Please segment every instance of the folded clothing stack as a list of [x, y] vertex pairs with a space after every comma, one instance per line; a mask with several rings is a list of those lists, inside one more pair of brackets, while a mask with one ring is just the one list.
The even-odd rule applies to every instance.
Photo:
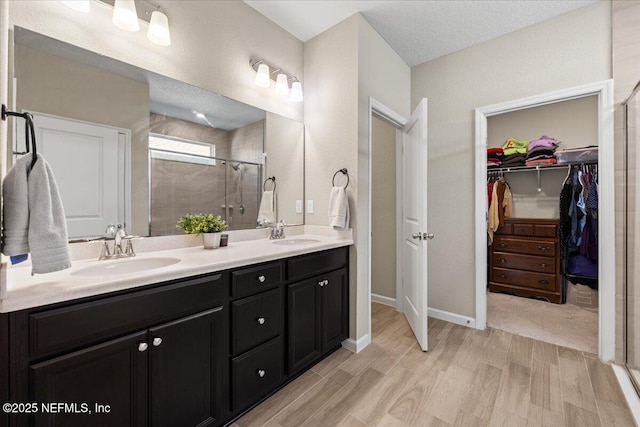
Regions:
[[523, 166], [525, 163], [525, 156], [527, 152], [527, 148], [530, 142], [526, 140], [519, 140], [515, 138], [510, 137], [503, 146], [503, 151], [504, 155], [502, 159], [501, 163], [503, 167], [512, 167]]
[[488, 148], [487, 151], [487, 167], [490, 168], [495, 167], [499, 167], [501, 164], [501, 160], [503, 156], [503, 149], [498, 147], [494, 147], [496, 148]]
[[559, 143], [558, 141], [545, 135], [539, 139], [533, 140], [529, 143], [526, 155], [526, 165], [528, 166], [550, 164], [556, 164], [557, 160], [555, 155], [555, 151]]

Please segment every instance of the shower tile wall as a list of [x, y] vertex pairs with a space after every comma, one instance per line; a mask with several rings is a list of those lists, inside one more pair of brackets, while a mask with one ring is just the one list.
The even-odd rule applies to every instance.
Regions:
[[[259, 167], [251, 165], [242, 164], [242, 195], [239, 186], [239, 174], [232, 167], [226, 167], [218, 160], [215, 166], [209, 166], [157, 159], [152, 159], [151, 164], [151, 215], [150, 232], [152, 236], [181, 233], [175, 226], [177, 220], [186, 213], [211, 213], [220, 215], [228, 221], [230, 229], [255, 228], [258, 204]], [[233, 131], [225, 131], [170, 117], [152, 113], [150, 119], [150, 132], [158, 134], [214, 144], [217, 157], [244, 161], [261, 162], [263, 149], [264, 130], [264, 120]], [[234, 207], [226, 218], [225, 206], [227, 202]], [[240, 200], [244, 207], [244, 213], [239, 213]], [[227, 192], [225, 201], [225, 184]]]

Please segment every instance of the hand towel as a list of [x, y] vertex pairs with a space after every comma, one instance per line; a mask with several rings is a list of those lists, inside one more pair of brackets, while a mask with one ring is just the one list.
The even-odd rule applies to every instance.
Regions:
[[270, 191], [264, 191], [262, 196], [257, 219], [258, 223], [262, 223], [265, 222], [275, 224], [277, 220], [276, 219], [276, 196], [274, 191], [268, 190]]
[[32, 274], [42, 274], [57, 271], [71, 267], [68, 249], [68, 236], [63, 205], [51, 167], [42, 156], [38, 153], [37, 160], [28, 176], [29, 222], [28, 240], [32, 259]]
[[64, 210], [52, 169], [39, 153], [36, 162], [31, 170], [31, 154], [18, 159], [3, 181], [3, 190], [5, 198], [4, 209], [5, 218], [4, 227], [4, 243], [3, 252], [7, 255], [20, 255], [31, 251], [32, 263], [32, 274], [43, 274], [69, 268], [71, 264], [68, 251], [68, 238]]
[[18, 158], [14, 164], [8, 171], [3, 181], [2, 186], [4, 202], [3, 209], [3, 245], [2, 252], [8, 256], [19, 256], [29, 253], [28, 233], [29, 221], [28, 176], [31, 166], [32, 155], [28, 155]]
[[350, 215], [347, 195], [344, 187], [338, 187], [334, 186], [331, 190], [329, 204], [329, 225], [334, 228], [339, 229], [347, 229], [349, 226]]

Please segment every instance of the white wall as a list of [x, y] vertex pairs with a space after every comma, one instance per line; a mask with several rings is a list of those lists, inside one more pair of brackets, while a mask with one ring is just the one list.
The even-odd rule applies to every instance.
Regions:
[[414, 67], [411, 78], [411, 105], [415, 107], [422, 97], [429, 98], [429, 152], [434, 161], [428, 171], [429, 197], [429, 231], [437, 237], [429, 243], [429, 297], [430, 307], [472, 317], [475, 315], [474, 186], [474, 108], [591, 82], [611, 78], [611, 6], [609, 2], [599, 2], [581, 9]]
[[9, 13], [10, 27], [16, 25], [83, 48], [232, 98], [271, 112], [300, 120], [303, 116], [303, 105], [277, 97], [268, 89], [258, 88], [254, 83], [255, 73], [249, 64], [250, 58], [261, 58], [297, 76], [305, 86], [303, 70], [303, 44], [293, 36], [243, 2], [234, 0], [200, 1], [154, 1], [168, 14], [172, 43], [170, 47], [162, 47], [151, 43], [146, 37], [147, 24], [142, 22], [140, 31], [132, 33], [117, 28], [111, 22], [112, 8], [96, 2], [91, 3], [92, 9], [90, 13], [81, 13], [68, 8], [59, 1], [25, 1], [10, 1]]
[[398, 113], [408, 116], [410, 91], [410, 69], [403, 61], [360, 15], [356, 14], [314, 38], [305, 44], [305, 78], [306, 82], [305, 101], [306, 148], [305, 156], [306, 198], [314, 200], [315, 213], [305, 217], [306, 224], [328, 225], [327, 206], [332, 177], [336, 170], [346, 167], [349, 171], [350, 183], [347, 191], [350, 198], [351, 220], [355, 243], [350, 252], [350, 338], [360, 339], [368, 333], [370, 307], [366, 296], [369, 290], [369, 269], [368, 256], [369, 246], [368, 211], [369, 102], [369, 96], [373, 97]]

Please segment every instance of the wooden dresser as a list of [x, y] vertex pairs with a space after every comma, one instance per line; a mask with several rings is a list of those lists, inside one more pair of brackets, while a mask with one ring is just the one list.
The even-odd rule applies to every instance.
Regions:
[[493, 243], [490, 247], [490, 278], [489, 287], [491, 292], [504, 292], [520, 296], [541, 298], [554, 303], [562, 303], [563, 299], [562, 278], [560, 271], [560, 254], [559, 241], [557, 232], [559, 221], [555, 219], [506, 218], [495, 234]]

